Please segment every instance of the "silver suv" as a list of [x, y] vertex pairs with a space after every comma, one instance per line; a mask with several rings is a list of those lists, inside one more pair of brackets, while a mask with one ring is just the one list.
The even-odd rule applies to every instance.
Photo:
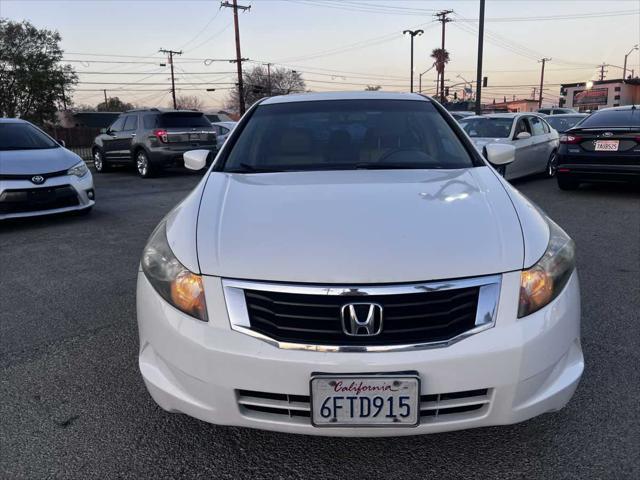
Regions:
[[95, 168], [98, 173], [107, 172], [112, 165], [121, 165], [134, 164], [139, 175], [144, 178], [150, 177], [169, 166], [184, 166], [183, 153], [189, 150], [200, 149], [216, 150], [217, 141], [215, 131], [210, 122], [202, 112], [190, 110], [163, 110], [154, 108], [128, 111], [120, 115], [112, 125], [103, 131], [95, 138], [92, 150]]

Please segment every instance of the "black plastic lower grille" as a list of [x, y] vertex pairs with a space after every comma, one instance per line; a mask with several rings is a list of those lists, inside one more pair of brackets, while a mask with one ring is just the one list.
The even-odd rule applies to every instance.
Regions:
[[18, 213], [54, 209], [75, 206], [79, 204], [77, 193], [70, 185], [65, 186], [45, 187], [29, 189], [17, 189], [4, 191], [0, 197], [0, 214]]
[[[256, 331], [279, 341], [331, 345], [398, 345], [408, 343], [417, 343], [445, 341], [474, 328], [478, 300], [479, 287], [390, 295], [350, 296], [313, 295], [267, 291], [244, 290], [252, 330]], [[381, 332], [374, 336], [351, 336], [344, 333], [341, 310], [344, 305], [354, 302], [378, 303], [383, 309], [383, 327]]]

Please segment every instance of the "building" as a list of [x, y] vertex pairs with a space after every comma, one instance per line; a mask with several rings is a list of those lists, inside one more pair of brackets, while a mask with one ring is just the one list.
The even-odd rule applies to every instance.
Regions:
[[58, 124], [64, 128], [74, 128], [81, 127], [96, 128], [98, 129], [107, 127], [113, 123], [121, 113], [117, 112], [99, 112], [89, 111], [77, 112], [68, 110], [58, 112]]
[[483, 111], [506, 112], [535, 112], [538, 108], [538, 100], [530, 99], [520, 99], [518, 100], [500, 102], [495, 102], [491, 104], [484, 104], [482, 107]]
[[631, 79], [621, 79], [565, 84], [561, 84], [559, 106], [564, 107], [573, 108], [579, 111], [589, 111], [603, 108], [634, 104], [640, 104], [640, 78], [636, 77]]

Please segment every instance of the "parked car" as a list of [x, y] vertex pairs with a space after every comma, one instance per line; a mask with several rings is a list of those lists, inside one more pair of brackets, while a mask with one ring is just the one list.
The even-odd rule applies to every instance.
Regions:
[[[566, 233], [488, 166], [513, 161], [515, 147], [496, 143], [486, 145], [486, 161], [439, 103], [417, 94], [370, 92], [276, 95], [259, 101], [250, 109], [199, 185], [156, 227], [143, 251], [137, 286], [137, 315], [140, 342], [139, 366], [150, 395], [164, 410], [187, 414], [212, 423], [314, 435], [357, 436], [398, 436], [513, 423], [562, 408], [572, 396], [584, 368], [579, 332], [580, 304], [573, 243]], [[208, 151], [197, 150], [184, 154], [187, 168], [204, 169]]]
[[112, 165], [135, 165], [138, 174], [144, 178], [150, 177], [167, 167], [183, 165], [183, 153], [194, 148], [216, 150], [217, 141], [215, 132], [210, 122], [201, 112], [189, 110], [163, 110], [154, 108], [128, 111], [120, 115], [116, 121], [95, 139], [92, 149], [95, 169], [100, 173], [108, 171]]
[[457, 120], [461, 120], [468, 117], [473, 116], [476, 114], [474, 112], [462, 111], [451, 111], [453, 112], [448, 112]]
[[92, 176], [84, 161], [76, 154], [66, 149], [63, 145], [29, 122], [20, 119], [0, 118], [0, 220], [9, 218], [34, 216], [74, 211], [88, 212], [95, 203], [95, 194]]
[[212, 124], [217, 136], [217, 149], [220, 150], [231, 132], [236, 126], [237, 122], [217, 122]]
[[640, 181], [640, 105], [631, 105], [598, 110], [561, 136], [557, 159], [558, 169], [558, 187], [564, 190], [577, 189], [581, 182], [602, 182], [615, 181], [619, 182]]
[[205, 116], [209, 119], [211, 123], [226, 122], [230, 122], [234, 121], [225, 113], [219, 112], [217, 113], [206, 113]]
[[537, 110], [537, 113], [540, 114], [552, 116], [553, 115], [571, 114], [575, 114], [579, 113], [576, 110], [569, 108], [551, 107], [553, 108], [542, 108]]
[[559, 143], [559, 134], [550, 127], [546, 120], [536, 114], [518, 113], [504, 113], [470, 117], [460, 121], [461, 125], [477, 147], [481, 150], [487, 145], [495, 143], [513, 145], [516, 149], [516, 157], [515, 161], [502, 169], [501, 173], [509, 180], [543, 172], [551, 177], [555, 175], [556, 167], [555, 158]]
[[577, 113], [575, 114], [561, 114], [550, 116], [545, 119], [549, 125], [559, 133], [563, 133], [572, 128], [582, 120], [588, 116], [588, 114]]

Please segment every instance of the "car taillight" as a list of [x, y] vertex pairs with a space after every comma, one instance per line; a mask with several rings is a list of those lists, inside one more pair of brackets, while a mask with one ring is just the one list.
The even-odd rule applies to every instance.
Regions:
[[582, 141], [582, 138], [578, 136], [572, 135], [562, 135], [560, 138], [560, 143], [565, 144], [576, 144]]
[[168, 143], [168, 132], [165, 130], [161, 129], [158, 129], [154, 130], [154, 135], [163, 143]]

